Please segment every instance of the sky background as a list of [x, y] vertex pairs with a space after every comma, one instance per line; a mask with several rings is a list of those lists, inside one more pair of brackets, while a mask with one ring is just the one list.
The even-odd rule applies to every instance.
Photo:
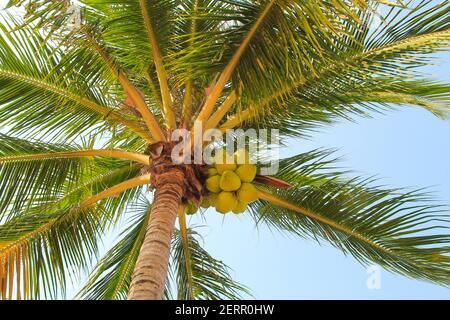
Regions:
[[[204, 236], [204, 246], [216, 259], [223, 260], [232, 270], [234, 278], [250, 288], [254, 297], [258, 299], [450, 299], [450, 290], [439, 286], [391, 274], [383, 270], [381, 274], [381, 287], [377, 290], [369, 290], [366, 284], [369, 276], [366, 269], [356, 262], [351, 256], [347, 257], [332, 247], [269, 230], [263, 226], [255, 227], [253, 220], [245, 215], [238, 216], [228, 215], [224, 217], [210, 209], [206, 214], [206, 221], [202, 221], [197, 215], [189, 219], [190, 225], [204, 225], [199, 229]], [[373, 115], [371, 119], [355, 118], [355, 123], [341, 122], [312, 135], [310, 140], [292, 140], [289, 149], [283, 151], [283, 156], [289, 156], [320, 147], [339, 149], [337, 154], [343, 156], [342, 166], [354, 170], [355, 174], [368, 176], [377, 175], [385, 185], [395, 187], [429, 187], [442, 202], [450, 205], [450, 122], [441, 120], [424, 110], [412, 107], [399, 107], [397, 111]], [[440, 66], [426, 69], [435, 78], [450, 81], [450, 53], [439, 54]], [[116, 236], [112, 234], [104, 238], [104, 248], [108, 248]], [[72, 297], [80, 284], [76, 283], [69, 287], [68, 298]], [[8, 1], [0, 0], [0, 8]]]

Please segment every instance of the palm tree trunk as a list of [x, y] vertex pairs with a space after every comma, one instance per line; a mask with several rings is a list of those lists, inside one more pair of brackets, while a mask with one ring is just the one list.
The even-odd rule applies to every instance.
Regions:
[[149, 222], [143, 244], [136, 264], [131, 283], [128, 296], [128, 300], [159, 300], [163, 298], [169, 260], [171, 243], [175, 222], [180, 204], [183, 196], [183, 189], [184, 177], [183, 173], [177, 170], [172, 170], [159, 176], [154, 199], [151, 209]]

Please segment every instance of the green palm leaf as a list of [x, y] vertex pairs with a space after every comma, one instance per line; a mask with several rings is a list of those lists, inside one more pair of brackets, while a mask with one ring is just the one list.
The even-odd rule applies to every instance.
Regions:
[[[340, 43], [338, 50], [332, 47], [329, 54], [332, 58], [323, 65], [314, 76], [299, 77], [292, 79], [285, 78], [285, 82], [263, 97], [243, 102], [241, 107], [250, 111], [241, 119], [249, 126], [261, 125], [266, 126], [278, 126], [291, 135], [299, 134], [329, 122], [338, 117], [348, 118], [352, 114], [365, 115], [374, 110], [381, 111], [385, 109], [377, 103], [388, 104], [403, 102], [424, 107], [441, 117], [447, 117], [449, 113], [447, 84], [423, 79], [419, 68], [432, 62], [432, 54], [447, 49], [450, 37], [449, 24], [445, 17], [450, 13], [450, 5], [445, 1], [430, 7], [430, 1], [424, 1], [402, 16], [397, 16], [401, 9], [394, 9], [383, 18], [378, 28], [373, 31], [369, 30], [373, 16], [364, 11], [361, 16], [362, 26], [358, 27], [350, 23], [347, 27], [350, 34], [345, 44]], [[412, 76], [418, 80], [411, 82]]]
[[[96, 255], [97, 247], [96, 241], [102, 230], [97, 217], [103, 212], [98, 209], [84, 209], [69, 208], [44, 214], [40, 213], [28, 214], [24, 217], [17, 218], [1, 226], [0, 250], [2, 276], [6, 275], [7, 270], [18, 268], [17, 274], [23, 272], [23, 279], [16, 286], [16, 290], [23, 293], [25, 298], [38, 298], [42, 295], [46, 297], [56, 297], [58, 291], [65, 292], [66, 270], [72, 266], [87, 267], [90, 256]], [[4, 279], [3, 286], [12, 289], [15, 284], [13, 279]], [[8, 298], [4, 291], [3, 298]], [[15, 259], [19, 259], [19, 267]]]
[[[265, 198], [271, 202], [260, 201], [251, 206], [252, 215], [259, 222], [263, 222], [280, 230], [291, 232], [302, 237], [314, 239], [320, 242], [325, 241], [347, 254], [351, 254], [363, 264], [376, 263], [390, 271], [414, 278], [424, 279], [448, 286], [450, 261], [448, 257], [450, 238], [446, 232], [449, 227], [450, 220], [443, 207], [432, 203], [430, 196], [419, 191], [406, 192], [374, 187], [373, 181], [360, 179], [349, 179], [328, 169], [330, 162], [322, 160], [324, 152], [315, 152], [311, 154], [303, 154], [282, 161], [279, 177], [291, 182], [295, 185], [292, 189], [282, 191], [270, 190], [281, 201]], [[316, 172], [312, 177], [304, 174], [310, 170]], [[443, 230], [436, 234], [435, 230]]]
[[[180, 232], [176, 230], [172, 246], [172, 256], [174, 273], [176, 274], [176, 282], [178, 294], [177, 298], [183, 300], [187, 299], [212, 300], [232, 299], [230, 300], [242, 299], [243, 294], [249, 295], [248, 289], [244, 286], [234, 281], [231, 277], [229, 268], [222, 262], [214, 258], [203, 249], [199, 241], [200, 236], [194, 229], [190, 228], [187, 231], [188, 242], [192, 269], [192, 280], [193, 288], [189, 288], [188, 284], [184, 250], [185, 250]], [[195, 295], [191, 298], [191, 291]]]
[[139, 212], [131, 219], [130, 227], [121, 234], [122, 238], [109, 250], [98, 264], [90, 276], [89, 280], [79, 293], [78, 296], [85, 299], [94, 300], [100, 299], [103, 300], [120, 300], [126, 299], [132, 275], [142, 243], [144, 238], [149, 216], [150, 208], [148, 201], [144, 201], [144, 205], [141, 204], [140, 207], [134, 208]]
[[[10, 15], [0, 26], [0, 80], [1, 84], [0, 99], [0, 123], [4, 126], [11, 126], [11, 132], [32, 136], [43, 137], [50, 136], [54, 139], [59, 137], [72, 138], [83, 130], [87, 133], [102, 126], [110, 126], [118, 124], [124, 125], [138, 132], [144, 131], [138, 122], [119, 115], [115, 109], [107, 106], [112, 98], [104, 94], [101, 86], [105, 85], [104, 78], [99, 78], [96, 64], [97, 60], [90, 57], [77, 56], [75, 60], [79, 65], [75, 65], [73, 57], [63, 56], [58, 44], [52, 44], [48, 41], [44, 41], [43, 36], [27, 28], [16, 30], [19, 25]], [[83, 65], [81, 70], [79, 64]]]
[[[87, 268], [91, 262], [91, 257], [97, 253], [97, 240], [110, 227], [116, 223], [118, 218], [139, 193], [139, 188], [130, 189], [115, 197], [105, 199], [90, 207], [79, 207], [80, 199], [85, 199], [138, 174], [140, 170], [139, 166], [122, 166], [108, 173], [104, 172], [96, 176], [88, 175], [76, 185], [67, 186], [60, 194], [52, 197], [46, 196], [44, 200], [36, 201], [23, 210], [19, 214], [0, 226], [0, 255], [2, 275], [6, 275], [6, 270], [17, 268], [19, 274], [22, 267], [22, 280], [18, 277], [15, 291], [22, 292], [25, 298], [37, 298], [42, 295], [55, 298], [58, 293], [65, 294], [65, 283], [68, 276], [77, 277], [80, 270], [67, 274], [67, 270], [71, 270], [75, 267]], [[13, 291], [14, 279], [3, 279], [4, 287], [8, 286]], [[4, 292], [2, 297], [8, 297]]]
[[29, 160], [17, 160], [17, 156], [66, 151], [73, 151], [77, 149], [64, 145], [49, 144], [37, 141], [29, 141], [0, 134], [0, 220], [3, 220], [18, 213], [35, 201], [44, 201], [46, 197], [52, 197], [57, 195], [65, 188], [72, 186], [83, 174], [86, 170], [87, 161], [77, 158], [65, 158]]

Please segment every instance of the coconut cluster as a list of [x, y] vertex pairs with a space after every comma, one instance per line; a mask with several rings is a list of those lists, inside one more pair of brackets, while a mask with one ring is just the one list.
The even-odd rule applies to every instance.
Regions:
[[206, 181], [206, 188], [210, 193], [203, 201], [201, 205], [203, 208], [214, 207], [219, 212], [223, 214], [230, 212], [237, 214], [245, 212], [249, 203], [256, 201], [258, 198], [258, 194], [257, 190], [253, 184], [257, 171], [256, 165], [250, 163], [250, 158], [248, 154], [245, 150], [238, 150], [234, 155], [229, 157], [225, 153], [222, 163], [216, 163], [208, 171], [208, 177]]

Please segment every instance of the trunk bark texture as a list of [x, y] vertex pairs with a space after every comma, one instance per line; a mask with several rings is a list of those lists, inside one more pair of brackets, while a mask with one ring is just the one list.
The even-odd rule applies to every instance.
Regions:
[[155, 195], [151, 210], [149, 221], [144, 241], [136, 264], [131, 283], [128, 296], [128, 300], [159, 300], [163, 298], [170, 254], [171, 243], [175, 222], [180, 204], [184, 193], [184, 175], [181, 170], [174, 169], [159, 175], [155, 187]]

